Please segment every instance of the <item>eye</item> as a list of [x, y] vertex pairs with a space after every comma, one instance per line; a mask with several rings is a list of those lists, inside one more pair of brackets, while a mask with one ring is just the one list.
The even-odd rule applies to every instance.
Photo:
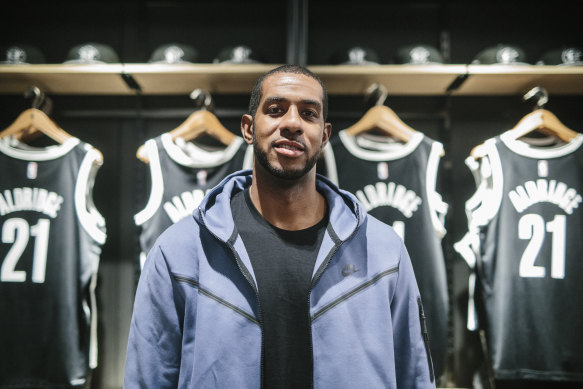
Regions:
[[307, 117], [310, 118], [318, 118], [318, 112], [310, 109], [311, 110], [305, 110], [303, 114]]
[[278, 114], [284, 111], [278, 106], [271, 106], [267, 108], [267, 113], [270, 114]]

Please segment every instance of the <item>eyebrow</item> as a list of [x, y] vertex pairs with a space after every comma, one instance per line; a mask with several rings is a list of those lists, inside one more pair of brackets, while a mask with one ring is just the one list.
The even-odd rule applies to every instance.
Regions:
[[[308, 105], [316, 107], [320, 112], [322, 109], [322, 105], [319, 101], [310, 99], [304, 99], [300, 101], [303, 105]], [[267, 104], [278, 102], [284, 102], [289, 100], [285, 98], [278, 96], [274, 96], [272, 97], [266, 97], [264, 103]]]

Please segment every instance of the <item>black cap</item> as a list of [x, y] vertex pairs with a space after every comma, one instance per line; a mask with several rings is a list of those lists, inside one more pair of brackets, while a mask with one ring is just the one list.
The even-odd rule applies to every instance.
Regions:
[[537, 63], [537, 65], [557, 65], [566, 66], [583, 65], [583, 53], [580, 48], [571, 46], [572, 47], [563, 47], [565, 48], [551, 50], [546, 52]]
[[69, 50], [67, 57], [64, 63], [71, 64], [75, 63], [84, 64], [113, 63], [119, 63], [119, 58], [113, 48], [108, 45], [100, 43], [88, 42], [75, 46]]
[[46, 63], [44, 56], [40, 50], [35, 46], [24, 44], [14, 44], [7, 46], [0, 47], [0, 64], [41, 64]]
[[498, 44], [498, 45], [487, 48], [478, 53], [478, 54], [472, 63], [475, 64], [506, 64], [504, 65], [526, 64], [526, 56], [524, 50], [514, 45]]
[[331, 58], [331, 63], [335, 64], [354, 65], [374, 65], [379, 64], [379, 58], [376, 52], [372, 49], [367, 47], [359, 46], [355, 46], [346, 50], [342, 50], [335, 53]]
[[412, 64], [416, 65], [437, 64], [442, 64], [444, 61], [442, 54], [433, 46], [425, 44], [417, 44], [415, 45], [410, 45], [402, 47], [398, 49], [395, 58], [395, 62], [398, 64]]
[[221, 50], [217, 56], [213, 61], [214, 63], [237, 64], [262, 63], [262, 62], [259, 58], [258, 54], [253, 50], [249, 47], [244, 45], [239, 45], [232, 47], [228, 47]]
[[169, 64], [190, 63], [195, 63], [198, 59], [198, 51], [193, 47], [189, 45], [176, 43], [170, 43], [159, 46], [155, 49], [149, 60], [150, 63], [165, 63]]

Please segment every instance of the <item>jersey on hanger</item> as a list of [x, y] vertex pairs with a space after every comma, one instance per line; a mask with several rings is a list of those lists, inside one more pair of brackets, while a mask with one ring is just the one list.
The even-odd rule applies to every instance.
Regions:
[[145, 152], [148, 157], [151, 177], [151, 190], [149, 199], [145, 208], [134, 216], [135, 224], [140, 227], [140, 245], [141, 253], [140, 264], [142, 268], [145, 257], [159, 235], [168, 227], [184, 217], [191, 215], [209, 189], [213, 188], [224, 178], [231, 173], [252, 166], [253, 153], [252, 148], [245, 143], [242, 138], [238, 137], [226, 148], [216, 151], [208, 151], [201, 148], [192, 143], [178, 140], [174, 141], [168, 132], [158, 137], [148, 140], [145, 145]]
[[94, 178], [101, 161], [98, 151], [74, 137], [61, 145], [38, 149], [31, 148], [10, 138], [0, 139], [0, 387], [58, 387], [81, 386], [87, 381], [91, 369], [97, 366], [95, 289], [100, 251], [106, 237], [104, 220], [94, 207], [91, 194]]
[[428, 138], [421, 133], [417, 133], [405, 144], [394, 141], [388, 137], [366, 134], [354, 136], [349, 135], [344, 131], [340, 131], [338, 137], [333, 139], [324, 152], [325, 171], [329, 178], [341, 188], [354, 194], [370, 214], [393, 227], [403, 239], [411, 258], [427, 319], [430, 342], [436, 375], [440, 376], [444, 369], [447, 348], [448, 330], [448, 300], [445, 262], [441, 245], [441, 240], [446, 231], [443, 225], [443, 219], [447, 210], [447, 206], [435, 190], [438, 165], [443, 148], [441, 144]]
[[[486, 330], [490, 357], [496, 378], [583, 381], [583, 335], [581, 329], [583, 318], [583, 305], [579, 296], [583, 295], [583, 263], [580, 256], [583, 251], [583, 147], [583, 135], [579, 135], [570, 142], [547, 147], [534, 146], [505, 134], [489, 140], [482, 146], [486, 154], [477, 162], [472, 162], [479, 188], [466, 205], [469, 222], [469, 232], [455, 247], [473, 269], [477, 279], [476, 300], [480, 314], [479, 327]], [[475, 328], [477, 323], [470, 317], [469, 323]]]

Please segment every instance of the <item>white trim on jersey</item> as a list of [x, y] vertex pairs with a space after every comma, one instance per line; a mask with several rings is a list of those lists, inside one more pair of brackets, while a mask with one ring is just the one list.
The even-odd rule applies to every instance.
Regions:
[[443, 152], [443, 145], [440, 143], [435, 141], [432, 145], [427, 164], [426, 175], [426, 186], [429, 211], [431, 219], [434, 229], [441, 239], [447, 233], [444, 223], [444, 219], [448, 209], [448, 204], [442, 201], [442, 197], [436, 190], [436, 185], [438, 168], [441, 156]]
[[354, 136], [349, 135], [345, 130], [343, 130], [338, 133], [339, 138], [350, 153], [359, 158], [365, 160], [378, 162], [396, 160], [405, 157], [414, 151], [421, 142], [424, 136], [422, 132], [416, 132], [407, 143], [400, 145], [394, 148], [392, 147], [388, 150], [384, 150], [374, 151], [361, 148], [357, 143]]
[[481, 159], [480, 166], [482, 183], [480, 184], [485, 186], [482, 190], [478, 199], [471, 198], [470, 204], [466, 203], [466, 211], [471, 203], [480, 200], [480, 205], [473, 210], [468, 217], [470, 226], [482, 226], [487, 224], [497, 213], [503, 198], [503, 174], [502, 167], [496, 144], [496, 140], [493, 138], [486, 141], [483, 145], [486, 153]]
[[329, 142], [325, 147], [323, 151], [324, 161], [326, 168], [326, 175], [334, 184], [338, 186], [339, 181], [338, 180], [337, 166], [336, 165], [334, 154], [332, 147]]
[[101, 157], [98, 151], [90, 146], [88, 146], [88, 150], [80, 166], [77, 179], [75, 186], [75, 207], [78, 219], [81, 225], [90, 236], [97, 242], [102, 245], [104, 244], [106, 239], [105, 226], [105, 220], [95, 207], [93, 203], [92, 194], [92, 190], [96, 173], [100, 166]]
[[151, 189], [149, 198], [145, 208], [141, 211], [134, 215], [134, 220], [136, 225], [139, 226], [143, 224], [148, 220], [153, 217], [155, 213], [162, 203], [164, 188], [164, 184], [160, 160], [159, 158], [158, 149], [155, 139], [150, 139], [144, 144], [143, 154], [148, 158], [151, 178]]
[[12, 137], [7, 137], [0, 140], [0, 151], [13, 158], [29, 161], [46, 161], [56, 159], [68, 153], [81, 142], [78, 138], [72, 137], [66, 140], [63, 144], [50, 146], [42, 148], [36, 148], [25, 144]]
[[[488, 181], [482, 177], [481, 168], [486, 167], [486, 162], [482, 165], [471, 156], [465, 159], [465, 163], [472, 173], [476, 186], [476, 190], [470, 198], [465, 203], [465, 211], [469, 226], [473, 225], [472, 219], [472, 215], [480, 206], [488, 191]], [[486, 175], [486, 177], [490, 177], [491, 172]]]
[[141, 251], [139, 255], [139, 258], [140, 270], [143, 270], [145, 263], [145, 262], [147, 258], [147, 254]]
[[467, 321], [466, 326], [468, 330], [475, 331], [478, 327], [478, 320], [475, 305], [476, 273], [476, 264], [477, 262], [476, 253], [479, 249], [479, 234], [476, 228], [470, 228], [470, 230], [464, 235], [460, 241], [454, 243], [453, 247], [460, 255], [464, 260], [470, 269], [468, 288], [468, 304]]
[[398, 151], [403, 148], [403, 143], [391, 137], [384, 135], [378, 135], [367, 133], [363, 133], [354, 137], [354, 140], [359, 147], [366, 150], [374, 151], [378, 151], [393, 152]]
[[[183, 166], [197, 168], [206, 168], [218, 166], [232, 159], [244, 141], [243, 138], [237, 136], [226, 148], [215, 151], [209, 151], [205, 150], [191, 142], [186, 142], [182, 139], [177, 139], [175, 144], [169, 132], [161, 135], [162, 145], [170, 157], [177, 163]], [[180, 146], [176, 143], [182, 143], [183, 147]]]
[[500, 138], [508, 148], [517, 154], [527, 157], [537, 159], [549, 159], [561, 157], [571, 153], [581, 146], [583, 142], [583, 134], [579, 134], [573, 139], [570, 142], [553, 147], [537, 147], [520, 140], [514, 139], [514, 138], [510, 130], [500, 135]]
[[89, 367], [94, 370], [98, 365], [98, 328], [96, 292], [99, 261], [99, 256], [97, 256], [97, 260], [93, 264], [92, 273], [89, 288], [89, 292], [91, 308], [90, 336], [89, 353]]
[[249, 169], [253, 168], [254, 154], [254, 150], [252, 145], [248, 145], [246, 150], [245, 152], [242, 169]]

